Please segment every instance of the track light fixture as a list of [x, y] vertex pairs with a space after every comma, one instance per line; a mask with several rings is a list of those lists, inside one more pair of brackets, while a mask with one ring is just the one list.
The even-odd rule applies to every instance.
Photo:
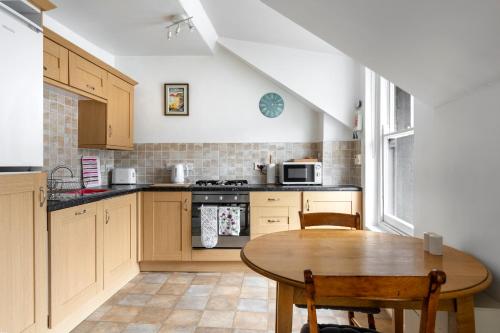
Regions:
[[176, 37], [181, 32], [182, 26], [182, 25], [186, 25], [188, 28], [190, 32], [192, 32], [196, 30], [196, 28], [192, 20], [193, 17], [189, 17], [187, 18], [182, 18], [178, 20], [176, 20], [171, 24], [166, 27], [167, 31], [167, 40], [171, 40], [173, 36], [172, 31], [176, 31], [175, 32]]

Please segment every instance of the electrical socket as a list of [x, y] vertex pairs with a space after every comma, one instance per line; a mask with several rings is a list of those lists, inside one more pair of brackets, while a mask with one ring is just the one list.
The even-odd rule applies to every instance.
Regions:
[[254, 170], [258, 170], [258, 171], [263, 169], [265, 165], [262, 163], [258, 162], [254, 162]]

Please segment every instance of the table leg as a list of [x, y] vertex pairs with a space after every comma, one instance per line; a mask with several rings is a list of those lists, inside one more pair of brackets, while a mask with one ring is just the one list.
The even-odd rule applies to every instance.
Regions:
[[404, 309], [399, 309], [399, 308], [393, 310], [393, 317], [392, 321], [393, 329], [394, 333], [403, 333], [404, 331]]
[[276, 308], [276, 318], [275, 333], [290, 333], [292, 330], [293, 308], [293, 301], [294, 289], [293, 287], [280, 282], [277, 283]]
[[454, 314], [456, 322], [456, 333], [475, 333], [474, 303], [473, 296], [467, 296], [465, 297], [456, 299], [456, 313]]

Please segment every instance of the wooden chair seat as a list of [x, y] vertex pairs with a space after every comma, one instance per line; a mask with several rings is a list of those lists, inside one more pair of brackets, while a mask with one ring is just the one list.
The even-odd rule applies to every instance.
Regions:
[[[372, 329], [360, 327], [355, 327], [347, 325], [327, 324], [318, 324], [319, 333], [380, 333], [377, 331]], [[309, 324], [305, 324], [301, 329], [300, 333], [308, 333], [310, 332], [309, 328]]]
[[[341, 311], [353, 312], [357, 312], [367, 314], [378, 314], [382, 311], [381, 310], [380, 308], [362, 307], [348, 307], [326, 306], [318, 305], [317, 304], [316, 309], [323, 309]], [[296, 307], [306, 309], [308, 305], [304, 304], [295, 304]]]

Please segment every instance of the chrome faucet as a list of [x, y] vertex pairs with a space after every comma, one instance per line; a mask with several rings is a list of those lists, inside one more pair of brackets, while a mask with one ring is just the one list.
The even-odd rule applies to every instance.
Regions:
[[50, 179], [53, 179], [53, 176], [56, 171], [60, 169], [65, 169], [69, 171], [70, 173], [71, 178], [75, 177], [74, 176], [73, 171], [68, 167], [64, 165], [59, 165], [52, 169], [50, 175]]

